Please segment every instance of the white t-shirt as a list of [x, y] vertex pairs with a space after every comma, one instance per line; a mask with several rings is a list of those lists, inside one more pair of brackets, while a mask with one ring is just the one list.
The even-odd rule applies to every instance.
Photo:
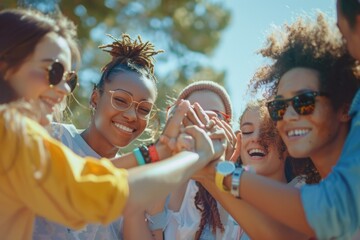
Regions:
[[[121, 218], [108, 225], [92, 224], [86, 225], [82, 230], [73, 230], [40, 217], [36, 217], [33, 234], [33, 239], [37, 240], [47, 239], [54, 240], [117, 240], [122, 239], [122, 231], [123, 219]], [[97, 158], [101, 158], [86, 142], [81, 136], [79, 131], [71, 124], [66, 124], [52, 123], [49, 130], [52, 136], [60, 141], [80, 156], [91, 156]]]
[[[201, 219], [201, 215], [200, 211], [196, 207], [194, 201], [198, 188], [195, 181], [190, 180], [187, 186], [185, 194], [180, 208], [178, 212], [175, 212], [168, 208], [168, 223], [164, 231], [165, 239], [186, 240], [193, 239], [195, 235], [199, 228], [199, 224]], [[202, 240], [212, 240], [231, 239], [229, 238], [224, 238], [224, 233], [229, 232], [230, 236], [233, 233], [230, 231], [236, 231], [236, 228], [227, 229], [228, 218], [229, 214], [225, 211], [219, 203], [217, 204], [222, 224], [223, 224], [226, 231], [222, 234], [218, 228], [215, 236], [207, 226], [205, 227], [202, 234], [200, 238]]]

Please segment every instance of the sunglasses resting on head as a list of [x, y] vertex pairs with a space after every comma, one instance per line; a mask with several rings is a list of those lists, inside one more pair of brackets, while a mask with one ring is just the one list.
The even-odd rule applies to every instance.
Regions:
[[282, 120], [284, 115], [285, 115], [286, 110], [290, 103], [296, 112], [300, 115], [307, 115], [312, 114], [315, 108], [315, 101], [316, 97], [321, 96], [325, 96], [328, 94], [324, 93], [315, 91], [311, 91], [303, 93], [302, 93], [288, 99], [277, 99], [267, 102], [267, 108], [271, 118], [274, 121], [278, 121]]

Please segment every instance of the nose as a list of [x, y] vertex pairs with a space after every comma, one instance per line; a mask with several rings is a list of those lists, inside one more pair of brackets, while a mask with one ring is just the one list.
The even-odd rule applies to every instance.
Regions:
[[63, 100], [65, 96], [69, 94], [70, 92], [70, 87], [63, 81], [61, 82], [53, 88], [56, 95], [56, 98], [59, 99], [59, 102]]
[[56, 91], [62, 94], [67, 95], [71, 92], [70, 86], [64, 81], [61, 81], [60, 83], [55, 86]]
[[283, 118], [283, 120], [295, 120], [299, 118], [299, 115], [295, 110], [292, 105], [293, 104], [288, 104], [290, 105], [286, 108]]
[[132, 104], [128, 109], [123, 112], [123, 116], [131, 122], [131, 121], [135, 121], [137, 119], [137, 115], [136, 111], [137, 105], [134, 103], [132, 103]]
[[251, 134], [250, 140], [253, 142], [259, 142], [260, 138], [259, 139], [260, 133], [260, 129], [255, 129], [257, 130], [254, 130], [253, 134]]

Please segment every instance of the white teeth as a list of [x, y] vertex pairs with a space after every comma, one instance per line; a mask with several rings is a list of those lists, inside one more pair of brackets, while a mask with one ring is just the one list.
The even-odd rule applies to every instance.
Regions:
[[125, 126], [118, 123], [114, 123], [115, 126], [120, 129], [126, 132], [131, 133], [134, 131], [134, 130], [130, 128]]
[[251, 149], [251, 151], [250, 149], [248, 153], [250, 154], [248, 155], [259, 154], [265, 155], [266, 154], [263, 150], [259, 149]]
[[41, 100], [47, 104], [53, 107], [56, 103], [50, 99], [48, 98], [42, 98]]
[[291, 130], [287, 133], [288, 137], [299, 136], [303, 136], [307, 134], [310, 130], [306, 129], [294, 129], [296, 130]]

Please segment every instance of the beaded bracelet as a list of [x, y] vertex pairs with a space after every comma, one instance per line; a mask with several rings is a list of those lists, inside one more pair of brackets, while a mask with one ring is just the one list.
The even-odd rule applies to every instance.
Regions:
[[148, 164], [152, 162], [151, 155], [150, 157], [149, 151], [147, 147], [148, 146], [143, 145], [139, 147], [139, 149], [143, 157], [146, 164]]
[[240, 198], [239, 191], [240, 179], [242, 174], [245, 169], [241, 167], [237, 167], [239, 168], [236, 168], [232, 175], [231, 189], [231, 193], [234, 197], [239, 198]]
[[154, 144], [153, 142], [152, 144], [148, 145], [148, 149], [147, 147], [150, 157], [152, 163], [156, 162], [160, 160], [159, 155], [157, 151], [156, 146]]
[[133, 153], [136, 159], [139, 166], [144, 165], [145, 165], [145, 160], [139, 148], [135, 148], [133, 151]]

